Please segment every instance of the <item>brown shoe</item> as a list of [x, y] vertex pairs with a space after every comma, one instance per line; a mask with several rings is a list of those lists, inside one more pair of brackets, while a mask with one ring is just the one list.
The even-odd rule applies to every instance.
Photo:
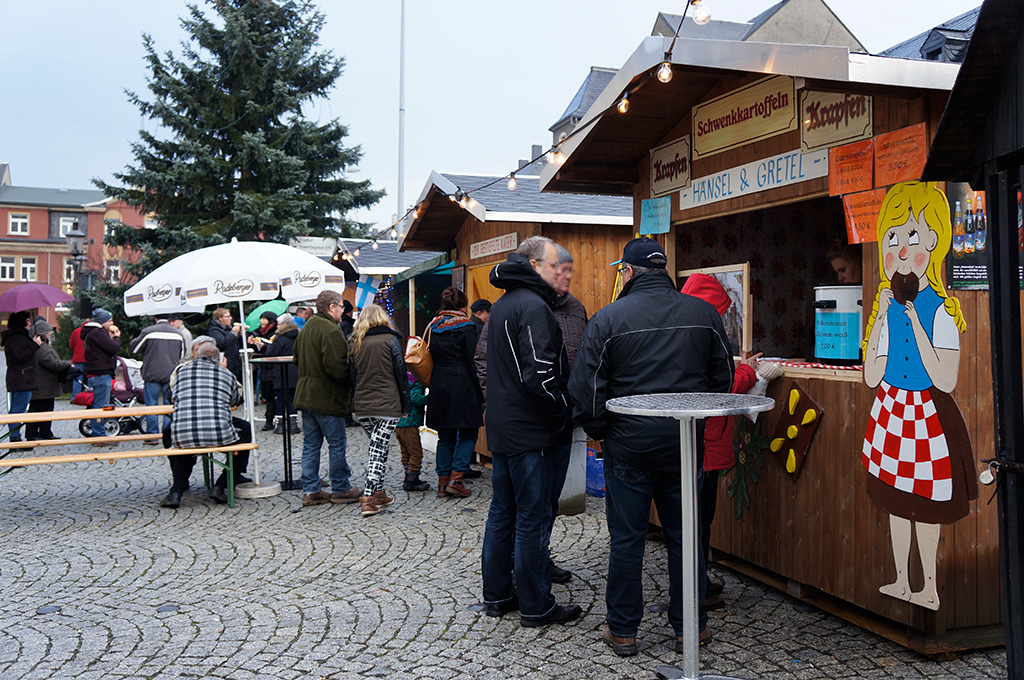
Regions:
[[387, 495], [383, 489], [375, 492], [374, 497], [376, 503], [379, 508], [382, 508], [390, 505], [394, 502], [394, 498]]
[[330, 503], [339, 504], [353, 503], [359, 500], [361, 496], [361, 491], [351, 486], [349, 489], [343, 492], [330, 494]]
[[610, 646], [615, 654], [620, 657], [635, 656], [638, 652], [636, 638], [622, 638], [612, 635], [606, 623], [603, 634], [602, 639], [604, 643]]
[[450, 476], [438, 476], [438, 487], [436, 497], [439, 498], [447, 498], [446, 489], [448, 484], [450, 480]]
[[[699, 645], [703, 645], [709, 642], [712, 638], [712, 631], [710, 626], [704, 626], [706, 627], [699, 632]], [[686, 647], [686, 643], [682, 637], [677, 637], [675, 644], [675, 651], [680, 654], [685, 654], [684, 648]]]
[[726, 604], [723, 598], [717, 595], [710, 595], [703, 600], [702, 607], [705, 611], [710, 611], [724, 608]]
[[366, 517], [377, 514], [381, 512], [381, 508], [377, 503], [376, 496], [366, 496], [364, 495], [359, 498], [362, 516]]
[[471, 494], [471, 490], [465, 487], [463, 482], [464, 474], [462, 471], [453, 471], [450, 476], [450, 480], [445, 490], [446, 495], [461, 497], [467, 497]]
[[311, 494], [303, 494], [302, 503], [303, 507], [331, 503], [331, 494], [324, 491], [319, 491]]

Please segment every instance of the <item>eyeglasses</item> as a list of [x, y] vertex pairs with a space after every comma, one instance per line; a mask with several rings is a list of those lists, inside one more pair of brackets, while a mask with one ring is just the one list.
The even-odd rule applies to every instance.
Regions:
[[617, 269], [617, 272], [621, 273], [625, 272], [626, 269], [630, 267], [630, 265], [626, 264], [622, 264], [624, 265], [620, 265]]
[[546, 264], [552, 267], [556, 268], [561, 265], [557, 262], [551, 262], [543, 260], [533, 260], [536, 262], [540, 264]]

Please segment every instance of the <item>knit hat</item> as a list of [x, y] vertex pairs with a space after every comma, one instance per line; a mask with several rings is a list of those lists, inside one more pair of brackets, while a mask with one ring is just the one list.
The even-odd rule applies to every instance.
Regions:
[[36, 336], [42, 336], [54, 330], [52, 326], [44, 320], [37, 320], [34, 325], [34, 332]]
[[694, 273], [689, 276], [681, 289], [682, 293], [699, 298], [713, 305], [721, 316], [731, 307], [732, 301], [720, 282], [715, 278], [707, 274], [701, 273]]
[[111, 313], [101, 308], [96, 308], [98, 309], [94, 309], [91, 316], [93, 321], [102, 325], [111, 319], [112, 317]]
[[470, 308], [472, 312], [489, 312], [492, 306], [491, 302], [485, 299], [479, 299], [472, 303]]

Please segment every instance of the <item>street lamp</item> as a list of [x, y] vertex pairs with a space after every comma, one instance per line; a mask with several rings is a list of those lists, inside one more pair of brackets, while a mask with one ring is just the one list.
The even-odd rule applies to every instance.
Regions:
[[72, 268], [71, 284], [72, 294], [77, 296], [79, 285], [79, 278], [82, 265], [86, 258], [84, 251], [86, 235], [80, 230], [76, 221], [73, 228], [67, 231], [66, 236], [66, 241], [68, 250], [69, 262]]

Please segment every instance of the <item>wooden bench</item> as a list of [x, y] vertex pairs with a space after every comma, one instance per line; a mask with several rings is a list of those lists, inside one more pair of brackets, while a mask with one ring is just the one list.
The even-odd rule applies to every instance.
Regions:
[[[1, 477], [17, 468], [33, 465], [98, 461], [108, 461], [112, 464], [117, 460], [184, 455], [197, 455], [202, 457], [203, 463], [204, 482], [208, 490], [212, 488], [214, 466], [225, 468], [227, 475], [226, 493], [229, 507], [234, 507], [234, 456], [241, 451], [254, 450], [259, 447], [255, 442], [247, 444], [241, 443], [223, 446], [186, 448], [158, 448], [123, 451], [110, 449], [45, 456], [9, 457], [14, 451], [40, 447], [85, 445], [89, 446], [99, 443], [130, 443], [158, 438], [162, 435], [138, 434], [13, 442], [7, 441], [0, 442], [0, 467], [8, 468], [0, 472]], [[23, 423], [68, 420], [84, 420], [173, 414], [173, 405], [123, 408], [85, 409], [0, 415], [0, 432], [6, 433], [5, 425]], [[226, 454], [224, 462], [217, 460], [215, 456], [220, 453]]]

